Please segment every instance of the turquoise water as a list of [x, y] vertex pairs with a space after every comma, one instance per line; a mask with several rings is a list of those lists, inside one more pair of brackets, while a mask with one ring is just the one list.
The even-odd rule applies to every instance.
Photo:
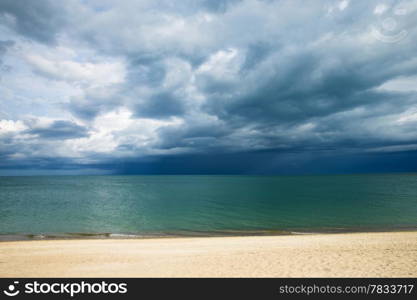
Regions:
[[260, 233], [303, 231], [377, 230], [403, 228], [417, 228], [417, 174], [412, 174], [391, 175], [296, 176], [81, 176], [33, 177], [0, 177], [0, 235], [57, 235], [104, 234], [116, 237], [120, 234], [146, 235], [200, 235]]

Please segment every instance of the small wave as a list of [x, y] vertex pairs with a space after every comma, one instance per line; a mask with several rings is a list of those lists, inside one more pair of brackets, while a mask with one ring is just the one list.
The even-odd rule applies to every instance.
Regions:
[[47, 236], [43, 234], [36, 234], [38, 235], [33, 235], [33, 237], [31, 238], [38, 239], [43, 239], [47, 238]]
[[142, 237], [141, 235], [129, 234], [112, 233], [108, 235], [111, 238], [137, 238]]
[[291, 231], [290, 234], [293, 235], [309, 235], [316, 234], [319, 232], [303, 232], [295, 231]]

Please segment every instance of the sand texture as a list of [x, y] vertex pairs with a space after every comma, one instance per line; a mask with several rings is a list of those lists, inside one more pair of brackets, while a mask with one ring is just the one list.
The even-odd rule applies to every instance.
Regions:
[[379, 233], [324, 234], [281, 236], [187, 238], [139, 239], [75, 240], [18, 241], [16, 242], [0, 242], [0, 277], [7, 277], [417, 277], [417, 232], [389, 232]]

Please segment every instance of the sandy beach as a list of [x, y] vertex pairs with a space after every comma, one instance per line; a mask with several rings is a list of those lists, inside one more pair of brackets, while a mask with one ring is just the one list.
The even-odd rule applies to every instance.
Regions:
[[71, 240], [20, 241], [0, 243], [0, 277], [7, 277], [417, 277], [417, 232], [389, 232], [383, 233], [316, 234], [308, 235], [239, 237], [137, 239]]

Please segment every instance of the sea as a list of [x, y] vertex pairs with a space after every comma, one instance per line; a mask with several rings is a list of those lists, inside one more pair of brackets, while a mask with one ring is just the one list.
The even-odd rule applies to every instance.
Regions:
[[0, 240], [72, 238], [130, 238], [198, 236], [261, 235], [298, 234], [368, 231], [410, 230], [417, 229], [417, 174], [380, 174], [376, 175], [264, 176], [177, 175], [127, 176], [30, 176], [0, 177]]

